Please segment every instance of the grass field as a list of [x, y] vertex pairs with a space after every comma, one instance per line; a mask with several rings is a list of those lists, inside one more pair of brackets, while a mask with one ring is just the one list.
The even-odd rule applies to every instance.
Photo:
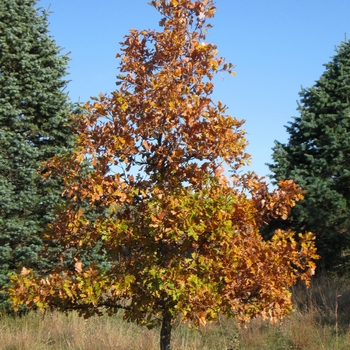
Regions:
[[[345, 279], [333, 279], [322, 277], [313, 281], [312, 285], [308, 290], [299, 285], [293, 289], [294, 303], [296, 311], [277, 325], [272, 325], [259, 319], [254, 320], [243, 329], [239, 329], [233, 320], [220, 319], [216, 322], [198, 330], [191, 329], [184, 325], [176, 324], [174, 328], [172, 342], [174, 350], [231, 350], [266, 349], [270, 350], [297, 349], [318, 350], [323, 349], [346, 350], [350, 349], [350, 282]], [[85, 320], [75, 313], [71, 313], [67, 316], [56, 312], [43, 315], [32, 312], [22, 317], [1, 316], [0, 321], [0, 350], [107, 350], [159, 350], [159, 329], [150, 330], [122, 321], [122, 313], [112, 316], [95, 317]]]

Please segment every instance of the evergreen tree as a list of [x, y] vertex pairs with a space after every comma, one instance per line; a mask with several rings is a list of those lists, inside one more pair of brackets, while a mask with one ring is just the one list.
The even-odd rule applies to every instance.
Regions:
[[60, 49], [48, 32], [48, 13], [35, 8], [36, 0], [1, 0], [0, 5], [0, 199], [0, 288], [7, 284], [9, 272], [24, 264], [43, 269], [48, 263], [38, 259], [37, 254], [43, 243], [40, 234], [45, 226], [52, 220], [54, 208], [61, 199], [61, 188], [59, 179], [43, 180], [41, 164], [55, 155], [67, 152], [73, 144], [73, 136], [68, 118], [71, 108], [67, 95], [63, 90], [68, 83], [65, 79], [68, 57], [60, 54]]
[[[325, 267], [331, 267], [349, 246], [350, 230], [350, 112], [350, 41], [342, 43], [336, 50], [336, 54], [329, 63], [325, 65], [325, 71], [315, 85], [300, 92], [301, 99], [298, 105], [299, 117], [294, 117], [294, 121], [286, 128], [290, 136], [286, 145], [276, 142], [273, 151], [274, 164], [269, 164], [270, 169], [273, 173], [272, 178], [277, 181], [281, 179], [292, 179], [306, 191], [305, 199], [297, 203], [285, 225], [297, 231], [309, 230], [316, 234], [318, 250]], [[278, 226], [283, 222], [274, 222], [270, 228]]]

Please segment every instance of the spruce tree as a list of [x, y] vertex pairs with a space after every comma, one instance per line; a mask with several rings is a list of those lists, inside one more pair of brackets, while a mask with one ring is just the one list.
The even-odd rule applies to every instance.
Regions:
[[[330, 268], [343, 254], [349, 246], [350, 230], [350, 103], [350, 41], [346, 41], [336, 48], [336, 54], [329, 63], [325, 64], [325, 71], [311, 88], [302, 89], [300, 93], [301, 99], [297, 109], [300, 114], [286, 128], [290, 138], [287, 143], [283, 144], [276, 141], [273, 150], [273, 164], [269, 164], [270, 169], [273, 173], [272, 178], [277, 181], [281, 179], [292, 179], [306, 191], [304, 200], [299, 202], [293, 210], [289, 219], [284, 225], [298, 231], [311, 231], [316, 234], [318, 251], [322, 258], [322, 262], [326, 268]], [[282, 225], [282, 222], [274, 222], [270, 228]]]
[[48, 263], [38, 259], [37, 254], [43, 243], [40, 235], [44, 227], [52, 220], [55, 207], [61, 199], [61, 188], [59, 179], [43, 180], [41, 172], [45, 171], [40, 164], [57, 154], [65, 153], [72, 147], [73, 137], [68, 117], [72, 107], [64, 90], [67, 84], [65, 79], [68, 57], [60, 54], [61, 50], [50, 35], [48, 29], [48, 12], [36, 9], [36, 0], [1, 0], [0, 5], [0, 199], [0, 290], [8, 281], [8, 273], [15, 270], [23, 264], [43, 269]]

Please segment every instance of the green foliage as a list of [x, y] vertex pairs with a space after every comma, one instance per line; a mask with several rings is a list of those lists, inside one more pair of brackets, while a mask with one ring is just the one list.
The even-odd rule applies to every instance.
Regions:
[[48, 33], [47, 12], [37, 12], [35, 0], [1, 0], [0, 5], [0, 196], [1, 200], [0, 215], [0, 288], [8, 283], [8, 273], [15, 270], [23, 264], [38, 268], [46, 268], [50, 262], [44, 259], [38, 260], [38, 252], [43, 244], [40, 234], [43, 229], [53, 218], [53, 209], [60, 200], [61, 184], [53, 177], [44, 181], [40, 172], [46, 171], [40, 165], [55, 155], [67, 152], [73, 146], [73, 136], [68, 120], [68, 116], [72, 109], [63, 90], [68, 82], [62, 78], [66, 75], [68, 57], [60, 54], [60, 49]]
[[297, 231], [313, 231], [316, 235], [318, 251], [322, 258], [322, 264], [327, 268], [331, 267], [341, 255], [349, 247], [350, 191], [350, 85], [350, 41], [341, 44], [337, 49], [332, 61], [325, 65], [326, 69], [315, 85], [300, 92], [301, 99], [298, 109], [300, 116], [295, 118], [286, 129], [290, 136], [288, 144], [282, 144], [276, 141], [273, 150], [273, 164], [269, 164], [270, 169], [273, 173], [272, 178], [278, 181], [282, 179], [292, 179], [306, 191], [305, 200], [298, 203], [286, 222], [276, 221], [268, 228], [270, 232], [277, 227], [290, 228]]

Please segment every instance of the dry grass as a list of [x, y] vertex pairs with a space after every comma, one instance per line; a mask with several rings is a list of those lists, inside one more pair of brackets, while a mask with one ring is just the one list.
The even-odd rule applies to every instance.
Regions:
[[[318, 350], [323, 349], [346, 350], [350, 349], [350, 282], [345, 279], [332, 279], [323, 277], [316, 279], [308, 290], [301, 286], [296, 286], [293, 290], [294, 302], [296, 311], [281, 324], [273, 326], [259, 319], [253, 320], [245, 329], [238, 329], [234, 321], [220, 318], [217, 322], [197, 331], [183, 325], [175, 324], [172, 342], [174, 350], [254, 350], [272, 350], [293, 349]], [[115, 349], [122, 350], [158, 350], [159, 329], [149, 330], [122, 321], [122, 315], [118, 314], [113, 317], [95, 317], [85, 320], [81, 318], [75, 313], [71, 313], [67, 316], [57, 313], [49, 313], [43, 316], [32, 312], [25, 316], [15, 318], [4, 315], [0, 320], [0, 350], [96, 350], [100, 349], [109, 350]]]
[[23, 317], [14, 319], [9, 317], [3, 317], [0, 326], [0, 349], [9, 350], [43, 350], [49, 349], [56, 350], [75, 349], [88, 350], [107, 349], [105, 350], [114, 349], [126, 350], [133, 349], [152, 349], [155, 342], [155, 333], [128, 323], [123, 322], [120, 317], [95, 317], [85, 320], [73, 312], [66, 316], [60, 313], [54, 312], [43, 316], [35, 313], [31, 313]]
[[344, 278], [329, 278], [322, 276], [314, 280], [310, 288], [306, 289], [304, 285], [298, 285], [293, 288], [293, 300], [295, 311], [280, 324], [273, 326], [261, 320], [255, 320], [250, 323], [247, 328], [240, 331], [240, 345], [239, 349], [271, 349], [275, 350], [284, 349], [297, 349], [318, 350], [323, 349], [346, 350], [350, 349], [350, 281]]

